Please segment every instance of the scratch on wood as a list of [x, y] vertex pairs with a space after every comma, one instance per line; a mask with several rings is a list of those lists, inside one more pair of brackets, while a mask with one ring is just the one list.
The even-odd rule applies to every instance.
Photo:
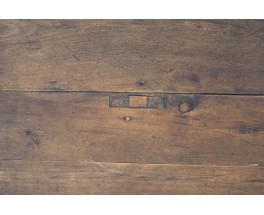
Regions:
[[[236, 140], [238, 139], [233, 135], [225, 132], [221, 132], [217, 130], [215, 130], [213, 131], [221, 134], [226, 135]], [[256, 140], [256, 137], [253, 143], [245, 140], [243, 139], [241, 139], [239, 140], [249, 145], [254, 145]]]
[[49, 26], [47, 26], [43, 25], [31, 20], [26, 20], [26, 21], [31, 23], [42, 28], [47, 28], [48, 30]]
[[122, 174], [126, 172], [121, 171], [117, 171], [115, 170], [109, 169], [105, 166], [102, 164], [98, 162], [96, 162], [91, 159], [87, 160], [79, 161], [81, 163], [85, 163], [83, 164], [89, 163], [87, 164], [92, 164], [96, 165], [105, 170], [109, 172]]
[[194, 118], [192, 120], [198, 121], [198, 122], [202, 123], [205, 127], [209, 128], [209, 125], [208, 127], [207, 122], [206, 124], [203, 120]]
[[25, 131], [26, 134], [31, 137], [32, 141], [35, 145], [38, 145], [40, 142], [36, 134], [37, 133], [35, 133], [28, 129], [28, 130]]
[[23, 34], [25, 35], [26, 39], [26, 45], [27, 43], [29, 47], [28, 52], [31, 52], [32, 48], [32, 44], [29, 38], [21, 25], [19, 23], [19, 26]]
[[260, 165], [256, 164], [251, 164], [247, 166], [251, 167], [258, 167]]
[[74, 53], [66, 44], [65, 47], [70, 53], [71, 53], [75, 60], [80, 61], [78, 62], [82, 62], [80, 60]]

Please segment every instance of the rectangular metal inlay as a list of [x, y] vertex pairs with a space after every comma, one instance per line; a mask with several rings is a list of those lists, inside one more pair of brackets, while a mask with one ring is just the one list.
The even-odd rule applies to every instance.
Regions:
[[167, 97], [163, 96], [156, 96], [136, 95], [112, 95], [110, 96], [109, 97], [109, 107], [129, 108], [167, 108]]

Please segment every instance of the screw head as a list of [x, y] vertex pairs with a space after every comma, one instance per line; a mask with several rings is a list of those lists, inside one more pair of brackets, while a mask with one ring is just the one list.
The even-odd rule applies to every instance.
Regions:
[[123, 118], [127, 121], [130, 121], [131, 119], [131, 117], [130, 116], [126, 116]]

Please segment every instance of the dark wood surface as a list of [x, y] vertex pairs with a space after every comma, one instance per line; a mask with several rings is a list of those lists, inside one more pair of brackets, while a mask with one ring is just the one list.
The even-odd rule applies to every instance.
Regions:
[[0, 20], [0, 194], [264, 194], [264, 59], [264, 21], [260, 20]]
[[71, 90], [125, 92], [129, 91], [138, 92], [162, 92], [223, 93], [247, 94], [264, 93], [264, 62], [263, 43], [264, 35], [264, 23], [260, 20], [191, 20], [114, 20], [29, 20], [1, 20], [0, 25], [0, 72], [1, 76], [0, 89], [7, 90]]

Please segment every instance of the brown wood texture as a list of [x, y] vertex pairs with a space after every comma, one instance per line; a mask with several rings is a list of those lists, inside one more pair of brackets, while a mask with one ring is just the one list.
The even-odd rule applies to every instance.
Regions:
[[[249, 98], [245, 96], [203, 96], [195, 97], [191, 95], [168, 95], [168, 108], [119, 108], [109, 107], [108, 102], [111, 94], [100, 93], [49, 93], [37, 92], [31, 93], [17, 92], [0, 93], [1, 112], [0, 155], [2, 159], [9, 159], [60, 160], [75, 160], [80, 159], [84, 160], [91, 159], [97, 162], [120, 162], [156, 164], [183, 164], [229, 165], [246, 166], [254, 164], [264, 166], [264, 158], [263, 154], [264, 146], [264, 109], [258, 107], [264, 107], [264, 97], [253, 96]], [[182, 113], [179, 109], [179, 102], [187, 98], [195, 99], [197, 103], [195, 107], [188, 112]]]
[[263, 167], [248, 167], [192, 166], [148, 164], [110, 163], [95, 162], [91, 160], [73, 161], [34, 161], [6, 160], [1, 162], [1, 185], [0, 194], [59, 194], [122, 194], [219, 194], [263, 194], [264, 190]]
[[264, 60], [264, 20], [0, 20], [0, 194], [264, 194]]
[[260, 94], [264, 93], [264, 54], [263, 50], [264, 42], [264, 22], [259, 20], [140, 20], [3, 20], [0, 23], [0, 89], [7, 90], [72, 90], [119, 92], [164, 92], [207, 93]]

